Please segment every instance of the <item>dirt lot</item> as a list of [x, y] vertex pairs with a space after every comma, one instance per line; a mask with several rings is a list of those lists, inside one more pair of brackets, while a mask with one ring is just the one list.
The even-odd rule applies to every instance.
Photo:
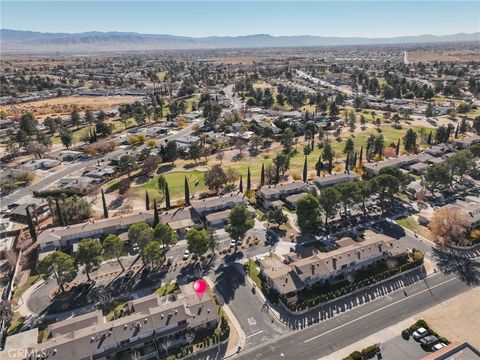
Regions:
[[424, 62], [443, 61], [452, 62], [475, 61], [480, 61], [480, 54], [472, 52], [467, 50], [459, 51], [455, 51], [446, 51], [430, 52], [418, 51], [408, 52], [408, 58], [409, 62]]
[[103, 97], [89, 96], [67, 96], [69, 97], [52, 98], [52, 99], [0, 106], [0, 111], [5, 111], [8, 116], [21, 114], [29, 111], [35, 114], [40, 122], [47, 116], [51, 116], [68, 115], [71, 111], [73, 106], [77, 106], [82, 111], [89, 109], [93, 111], [105, 110], [119, 105], [123, 103], [133, 102], [142, 98], [134, 96], [108, 96]]
[[455, 340], [466, 341], [477, 348], [480, 348], [480, 322], [479, 317], [473, 314], [480, 314], [480, 288], [477, 287], [440, 304], [419, 314], [416, 317], [425, 319], [430, 326], [443, 336], [451, 341]]

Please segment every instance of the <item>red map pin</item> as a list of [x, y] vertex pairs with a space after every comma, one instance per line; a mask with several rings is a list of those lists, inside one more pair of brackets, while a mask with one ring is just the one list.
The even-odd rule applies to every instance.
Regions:
[[204, 293], [207, 290], [208, 286], [207, 282], [206, 281], [202, 279], [199, 279], [195, 281], [193, 285], [193, 288], [200, 300], [201, 300]]

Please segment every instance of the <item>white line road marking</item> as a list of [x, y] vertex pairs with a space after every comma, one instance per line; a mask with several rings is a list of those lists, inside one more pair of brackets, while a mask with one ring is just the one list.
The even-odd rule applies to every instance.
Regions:
[[412, 298], [421, 294], [429, 291], [435, 288], [457, 279], [458, 278], [452, 278], [429, 288], [421, 291], [413, 295], [403, 298], [371, 312], [353, 320], [338, 326], [332, 329], [320, 334], [313, 337], [304, 341], [304, 343], [307, 343], [318, 338], [342, 328], [369, 316], [390, 307], [396, 305], [396, 304]]
[[263, 333], [263, 330], [259, 331], [249, 335], [246, 337], [247, 339], [256, 335]]

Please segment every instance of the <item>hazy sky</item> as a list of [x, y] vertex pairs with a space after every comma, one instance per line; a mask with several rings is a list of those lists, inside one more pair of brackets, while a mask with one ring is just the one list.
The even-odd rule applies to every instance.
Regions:
[[1, 0], [1, 28], [49, 32], [121, 31], [158, 34], [171, 34], [198, 37], [216, 35], [242, 35], [264, 33], [275, 35], [365, 36], [370, 37], [386, 37], [403, 35], [469, 33], [480, 31], [480, 1], [332, 1], [213, 1], [112, 1], [5, 1]]

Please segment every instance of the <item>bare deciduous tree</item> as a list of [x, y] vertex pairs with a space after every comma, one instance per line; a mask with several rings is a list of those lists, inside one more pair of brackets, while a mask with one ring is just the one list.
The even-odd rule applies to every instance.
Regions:
[[464, 214], [457, 208], [448, 207], [450, 208], [441, 208], [435, 212], [431, 221], [428, 226], [434, 237], [435, 242], [442, 245], [447, 245], [451, 244], [462, 245], [465, 240], [465, 232], [468, 226], [467, 220]]

